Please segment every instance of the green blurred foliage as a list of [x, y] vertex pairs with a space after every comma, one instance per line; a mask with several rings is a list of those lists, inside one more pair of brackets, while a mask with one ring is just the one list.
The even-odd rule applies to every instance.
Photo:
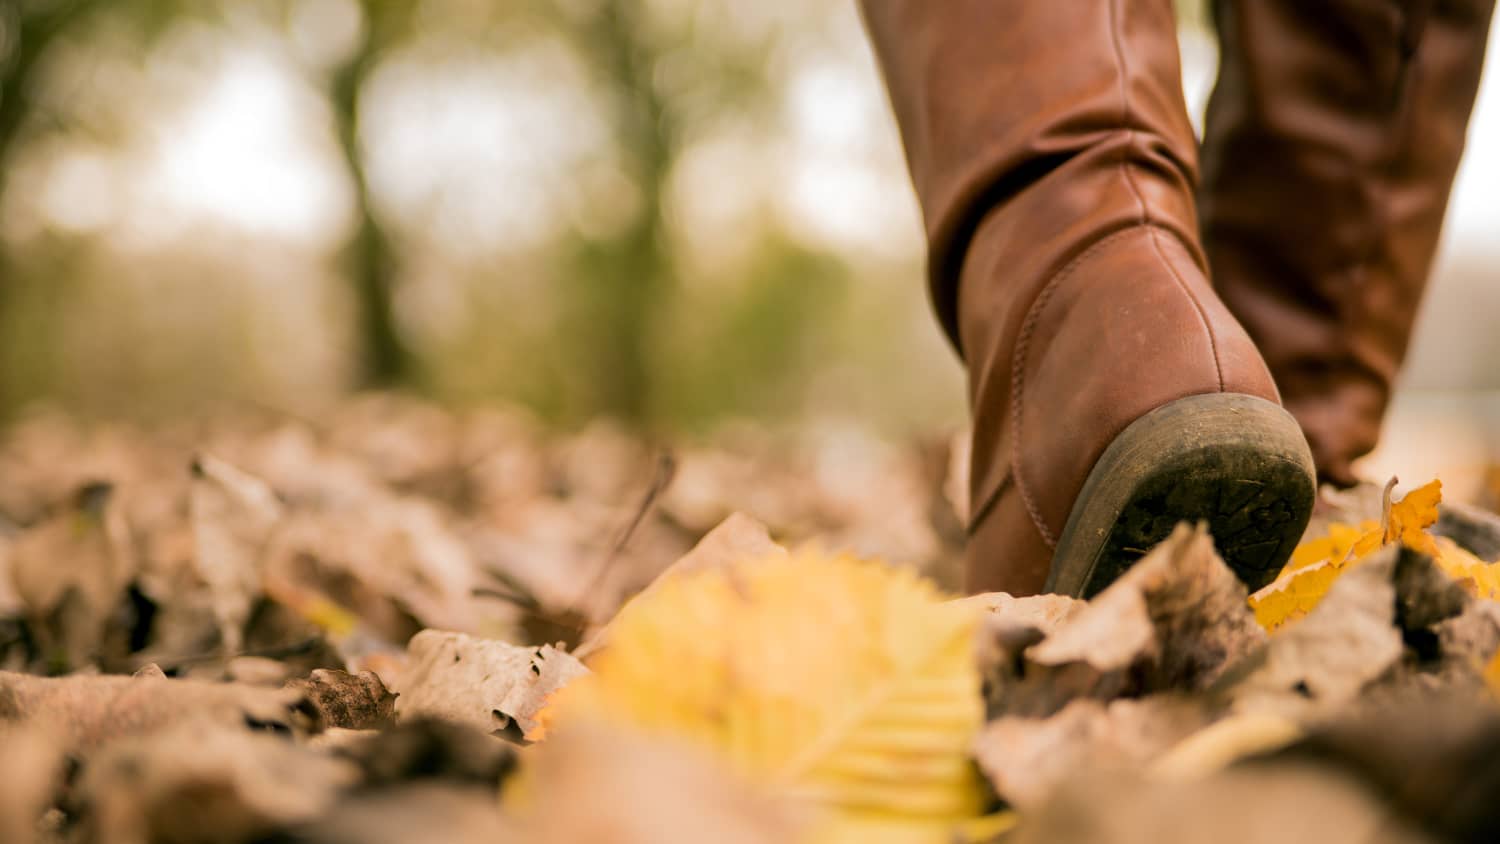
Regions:
[[[702, 429], [732, 417], [789, 418], [812, 410], [870, 414], [898, 425], [958, 417], [957, 368], [924, 314], [916, 224], [888, 117], [864, 106], [879, 88], [850, 6], [832, 2], [698, 0], [281, 0], [0, 0], [0, 367], [0, 413], [45, 398], [97, 413], [164, 416], [205, 401], [237, 399], [294, 407], [363, 386], [397, 386], [458, 401], [499, 397], [525, 401], [553, 422], [570, 425], [603, 413], [650, 430]], [[236, 61], [269, 68], [296, 118], [297, 154], [334, 187], [307, 196], [334, 209], [291, 231], [240, 222], [192, 203], [163, 204], [161, 187], [183, 168], [216, 151], [180, 128], [221, 94], [209, 81]], [[828, 77], [811, 110], [845, 108], [876, 136], [843, 157], [871, 159], [879, 206], [844, 215], [877, 231], [901, 230], [901, 245], [870, 250], [856, 236], [819, 234], [786, 197], [801, 186], [807, 117], [789, 118], [804, 83]], [[731, 169], [716, 170], [709, 152], [728, 149]], [[723, 200], [724, 220], [692, 210]]]

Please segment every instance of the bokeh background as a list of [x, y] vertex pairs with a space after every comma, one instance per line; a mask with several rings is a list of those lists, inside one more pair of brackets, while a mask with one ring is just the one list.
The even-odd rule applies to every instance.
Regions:
[[[13, 416], [43, 401], [92, 417], [169, 418], [211, 403], [240, 402], [302, 414], [361, 388], [401, 388], [455, 403], [516, 401], [565, 429], [605, 414], [655, 433], [698, 433], [747, 419], [772, 426], [835, 416], [894, 434], [962, 426], [962, 373], [926, 311], [919, 221], [887, 103], [853, 0], [0, 0], [0, 413]], [[1500, 448], [1500, 138], [1500, 84], [1492, 62], [1480, 96], [1433, 286], [1384, 447], [1370, 462], [1371, 474], [1441, 475], [1462, 498], [1485, 489]], [[1214, 45], [1197, 4], [1183, 4], [1184, 86], [1198, 114], [1214, 78]]]

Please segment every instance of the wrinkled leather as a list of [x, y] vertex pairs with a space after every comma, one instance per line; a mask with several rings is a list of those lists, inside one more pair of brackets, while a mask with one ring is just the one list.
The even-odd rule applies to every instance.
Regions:
[[1219, 0], [1214, 13], [1221, 44], [1221, 69], [1206, 120], [1200, 200], [1203, 240], [1220, 295], [1258, 345], [1276, 379], [1284, 401], [1306, 433], [1322, 480], [1347, 486], [1356, 480], [1351, 462], [1374, 447], [1429, 272], [1479, 80], [1493, 0]]
[[1170, 0], [1109, 0], [1087, 4], [1034, 0], [864, 0], [866, 21], [884, 72], [927, 228], [931, 290], [938, 316], [966, 361], [974, 422], [968, 588], [1030, 594], [1043, 588], [1054, 545], [1090, 469], [1114, 437], [1135, 419], [1176, 398], [1230, 390], [1276, 400], [1274, 383], [1252, 342], [1212, 289], [1197, 234], [1196, 147], [1182, 98], [1174, 16]]

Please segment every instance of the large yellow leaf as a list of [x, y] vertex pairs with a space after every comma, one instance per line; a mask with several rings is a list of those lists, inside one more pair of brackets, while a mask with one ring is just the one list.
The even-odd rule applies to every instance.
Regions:
[[1301, 543], [1277, 579], [1249, 598], [1258, 621], [1270, 631], [1307, 614], [1321, 600], [1338, 576], [1383, 546], [1397, 542], [1433, 557], [1439, 568], [1459, 582], [1470, 593], [1483, 598], [1500, 599], [1500, 563], [1486, 563], [1445, 537], [1435, 537], [1427, 531], [1438, 521], [1438, 508], [1441, 501], [1441, 481], [1434, 480], [1392, 503], [1388, 489], [1381, 525], [1369, 520], [1357, 526], [1340, 523], [1330, 523], [1327, 534]]
[[593, 672], [562, 689], [545, 716], [551, 730], [565, 731], [570, 723], [603, 722], [684, 737], [715, 752], [749, 780], [820, 811], [817, 840], [951, 841], [956, 827], [981, 815], [985, 795], [970, 757], [971, 744], [983, 720], [979, 678], [972, 652], [975, 608], [946, 602], [935, 588], [911, 572], [846, 557], [804, 552], [667, 577], [650, 593], [631, 603], [613, 623], [609, 643], [592, 661]]

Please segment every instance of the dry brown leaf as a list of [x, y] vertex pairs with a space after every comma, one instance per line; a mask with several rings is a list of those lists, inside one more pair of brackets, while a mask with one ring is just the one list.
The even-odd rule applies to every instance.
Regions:
[[1062, 595], [1049, 594], [1015, 597], [1007, 593], [982, 593], [958, 599], [954, 602], [982, 609], [986, 616], [1010, 626], [1033, 628], [1045, 636], [1052, 634], [1086, 607], [1088, 602]]
[[330, 809], [342, 791], [356, 783], [359, 771], [350, 763], [318, 754], [275, 736], [200, 722], [181, 724], [149, 736], [120, 740], [89, 761], [78, 787], [79, 801], [84, 808], [81, 839], [106, 844], [192, 844], [256, 840], [287, 826], [309, 821]]
[[991, 690], [992, 713], [1041, 716], [1057, 711], [1065, 702], [1082, 696], [1106, 700], [1124, 695], [1176, 690], [1202, 690], [1212, 685], [1227, 667], [1263, 646], [1266, 637], [1245, 605], [1246, 589], [1218, 556], [1204, 527], [1179, 526], [1167, 539], [1081, 609], [1068, 608], [1066, 618], [1041, 641], [1025, 649], [1019, 677], [1006, 688]]
[[389, 691], [378, 676], [370, 671], [355, 674], [333, 669], [317, 669], [309, 677], [291, 680], [286, 687], [301, 694], [319, 714], [321, 723], [327, 727], [358, 730], [375, 729], [394, 725], [396, 696]]
[[1291, 743], [1303, 735], [1302, 727], [1288, 719], [1263, 712], [1229, 716], [1189, 735], [1161, 755], [1150, 765], [1149, 772], [1152, 777], [1169, 780], [1184, 780], [1199, 779], [1223, 769], [1237, 761], [1276, 750]]
[[462, 723], [488, 733], [507, 731], [514, 721], [522, 737], [531, 738], [539, 726], [535, 718], [549, 695], [587, 670], [569, 654], [551, 646], [523, 647], [453, 632], [423, 630], [408, 643], [407, 665], [396, 684], [397, 698], [395, 710], [399, 718], [435, 717]]
[[0, 671], [0, 724], [8, 723], [48, 732], [73, 749], [89, 750], [117, 738], [151, 733], [187, 720], [206, 721], [229, 727], [273, 727], [289, 732], [306, 732], [317, 728], [315, 717], [300, 692], [232, 684], [146, 677], [136, 678], [110, 675], [49, 678]]
[[1065, 783], [1043, 807], [1026, 816], [1005, 844], [1204, 844], [1323, 844], [1327, 842], [1358, 842], [1362, 844], [1435, 844], [1385, 806], [1377, 795], [1357, 784], [1306, 765], [1287, 765], [1232, 768], [1207, 779], [1184, 782], [1160, 782], [1084, 775]]
[[1083, 696], [1106, 700], [1137, 690], [1139, 678], [1159, 656], [1159, 645], [1146, 601], [1137, 589], [1107, 589], [1052, 634], [1025, 651], [1024, 675], [1020, 685], [1006, 693], [1001, 712], [1040, 716], [1051, 714], [1069, 701]]
[[1345, 712], [1318, 725], [1308, 736], [1260, 764], [1317, 763], [1330, 775], [1345, 777], [1363, 784], [1371, 793], [1380, 795], [1386, 804], [1445, 841], [1488, 842], [1500, 840], [1500, 804], [1494, 798], [1500, 788], [1500, 713], [1485, 694], [1434, 694], [1409, 688], [1380, 703]]
[[473, 633], [479, 628], [472, 591], [477, 584], [474, 561], [443, 512], [429, 502], [386, 495], [371, 495], [357, 508], [345, 510], [312, 510], [293, 515], [272, 539], [265, 552], [267, 579], [293, 592], [315, 595], [355, 614], [369, 633], [397, 644], [427, 626]]
[[721, 844], [777, 844], [797, 840], [802, 824], [794, 811], [731, 774], [722, 764], [700, 751], [657, 736], [649, 739], [626, 732], [584, 727], [564, 732], [534, 750], [526, 770], [507, 795], [507, 804], [514, 808], [522, 833], [515, 839], [542, 844], [700, 844], [709, 840]]
[[356, 731], [363, 734], [343, 739], [337, 753], [358, 765], [363, 775], [362, 785], [366, 788], [378, 788], [425, 779], [435, 779], [450, 783], [486, 787], [493, 792], [516, 769], [517, 749], [514, 744], [464, 725], [437, 719], [414, 719], [380, 731]]
[[65, 510], [21, 534], [9, 548], [9, 565], [17, 597], [22, 601], [36, 645], [51, 668], [76, 669], [98, 658], [108, 620], [122, 600], [135, 570], [125, 525], [110, 484], [94, 483], [82, 487]]
[[1264, 711], [1296, 718], [1332, 712], [1354, 700], [1368, 685], [1394, 667], [1402, 655], [1404, 640], [1394, 624], [1395, 590], [1391, 580], [1398, 548], [1386, 548], [1344, 573], [1308, 615], [1271, 638], [1261, 661], [1235, 682], [1230, 692], [1236, 711]]
[[1208, 722], [1208, 716], [1201, 706], [1183, 698], [1158, 696], [1139, 700], [1118, 700], [1107, 704], [1094, 700], [1076, 700], [1048, 719], [1008, 716], [989, 722], [975, 742], [975, 756], [998, 795], [1024, 811], [1041, 805], [1060, 784], [1084, 772], [1136, 769]]
[[1267, 637], [1246, 606], [1247, 588], [1219, 556], [1206, 528], [1179, 525], [1172, 535], [1122, 576], [1111, 588], [1136, 589], [1144, 596], [1160, 645], [1159, 658], [1146, 682], [1148, 690], [1180, 689], [1201, 690], [1213, 684], [1227, 667], [1263, 646]]

